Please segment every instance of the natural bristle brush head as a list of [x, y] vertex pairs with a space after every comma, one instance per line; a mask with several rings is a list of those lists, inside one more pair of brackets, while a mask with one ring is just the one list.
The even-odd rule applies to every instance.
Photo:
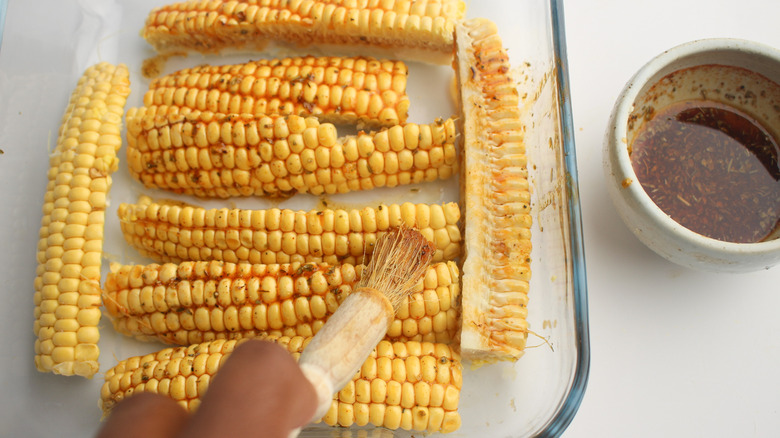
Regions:
[[356, 288], [368, 287], [381, 291], [387, 298], [396, 310], [405, 297], [409, 294], [423, 275], [435, 252], [435, 247], [418, 230], [404, 226], [390, 230], [376, 241], [371, 259], [364, 271]]

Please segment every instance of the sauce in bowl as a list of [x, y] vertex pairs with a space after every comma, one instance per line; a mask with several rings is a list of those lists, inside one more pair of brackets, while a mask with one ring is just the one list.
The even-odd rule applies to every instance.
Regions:
[[708, 100], [687, 100], [673, 103], [657, 111], [640, 128], [631, 146], [631, 160], [633, 168], [641, 185], [657, 206], [678, 223], [699, 234], [727, 242], [749, 243], [763, 241], [777, 228], [780, 217], [780, 167], [778, 163], [779, 152], [777, 141], [752, 117], [730, 106]]

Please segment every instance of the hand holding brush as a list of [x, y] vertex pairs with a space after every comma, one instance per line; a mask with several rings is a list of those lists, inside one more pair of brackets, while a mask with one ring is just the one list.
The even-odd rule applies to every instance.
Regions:
[[[270, 342], [248, 341], [237, 347], [214, 380], [196, 412], [190, 416], [171, 398], [149, 393], [139, 393], [119, 403], [101, 429], [98, 436], [116, 438], [142, 436], [148, 438], [185, 436], [195, 438], [227, 436], [242, 438], [258, 436], [280, 438], [287, 437], [291, 429], [323, 417], [331, 405], [334, 395], [351, 379], [386, 333], [398, 307], [411, 292], [424, 273], [434, 253], [434, 247], [416, 230], [403, 227], [388, 232], [377, 240], [370, 263], [364, 270], [354, 292], [347, 297], [303, 351], [298, 366], [286, 351]], [[296, 436], [299, 429], [295, 429], [290, 436]]]

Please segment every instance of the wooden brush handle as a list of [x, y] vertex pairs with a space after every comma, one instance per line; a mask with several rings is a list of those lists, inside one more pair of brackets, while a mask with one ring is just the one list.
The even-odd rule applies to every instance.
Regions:
[[306, 347], [300, 356], [299, 363], [304, 374], [316, 389], [318, 398], [318, 408], [312, 420], [322, 419], [330, 407], [334, 393], [341, 390], [353, 377], [379, 342], [385, 335], [394, 317], [394, 309], [387, 297], [381, 292], [372, 288], [360, 288], [348, 296]]

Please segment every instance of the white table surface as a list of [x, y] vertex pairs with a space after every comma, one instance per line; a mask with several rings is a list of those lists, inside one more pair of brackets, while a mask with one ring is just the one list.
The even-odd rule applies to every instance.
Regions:
[[608, 197], [602, 169], [602, 142], [612, 105], [626, 81], [649, 59], [669, 48], [691, 40], [713, 37], [732, 37], [750, 39], [780, 48], [780, 2], [755, 0], [655, 0], [648, 2], [617, 0], [569, 1], [565, 5], [567, 40], [589, 289], [590, 336], [592, 357], [589, 384], [579, 411], [563, 437], [761, 437], [780, 436], [780, 273], [780, 267], [750, 274], [723, 274], [694, 272], [669, 263], [642, 245], [621, 222]]
[[[780, 436], [780, 317], [776, 317], [780, 304], [780, 267], [751, 274], [719, 274], [695, 272], [670, 264], [643, 246], [619, 220], [607, 196], [602, 169], [602, 141], [611, 106], [626, 81], [647, 59], [675, 45], [704, 37], [741, 37], [780, 47], [780, 3], [763, 0], [656, 0], [649, 2], [618, 0], [569, 0], [565, 6], [571, 87], [586, 248], [592, 357], [589, 383], [581, 408], [563, 437], [715, 437]], [[3, 203], [0, 219], [0, 235], [5, 252], [0, 274], [15, 276], [16, 258], [34, 258], [31, 248], [18, 236], [36, 233], [39, 217], [27, 217], [26, 202], [13, 194], [25, 179], [0, 156], [0, 178]], [[0, 430], [20, 430], [7, 425], [16, 419], [1, 412], [14, 412], [12, 397], [0, 397]], [[0, 360], [28, 364], [33, 352], [30, 348], [14, 349]], [[4, 372], [0, 376], [0, 389], [19, 384], [30, 376]], [[2, 317], [29, 320], [29, 309], [24, 306], [20, 313], [3, 305]], [[4, 289], [15, 296], [29, 293], [15, 288], [28, 282], [4, 281]], [[5, 351], [14, 337], [29, 337], [29, 333], [3, 333], [0, 345]], [[0, 144], [0, 149], [10, 150], [13, 146]]]

